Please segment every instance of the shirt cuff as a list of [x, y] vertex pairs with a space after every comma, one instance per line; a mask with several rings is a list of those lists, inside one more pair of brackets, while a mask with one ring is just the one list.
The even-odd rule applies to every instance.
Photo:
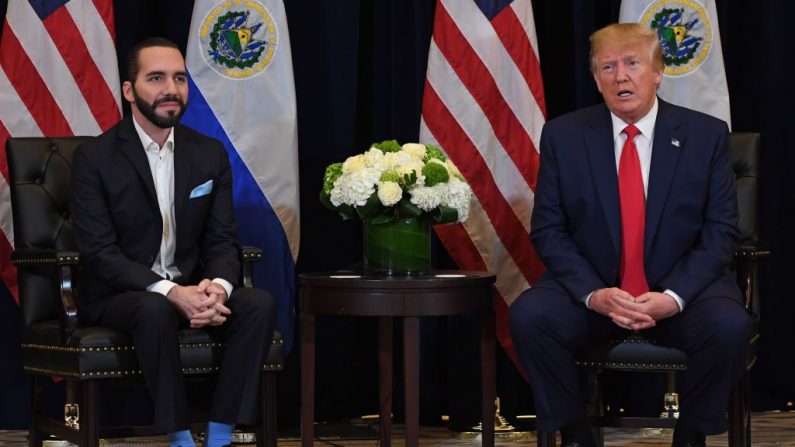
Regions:
[[596, 291], [594, 291], [585, 296], [586, 297], [581, 298], [581, 302], [586, 306], [586, 308], [590, 309], [590, 307], [589, 303], [592, 296], [595, 292]]
[[169, 280], [164, 279], [147, 286], [146, 291], [159, 293], [167, 297], [168, 292], [177, 284]]
[[677, 304], [679, 308], [679, 312], [682, 312], [684, 308], [685, 304], [683, 299], [677, 294], [673, 291], [669, 289], [666, 289], [663, 293], [671, 297]]
[[233, 287], [231, 283], [228, 281], [222, 278], [215, 278], [211, 281], [215, 283], [216, 283], [223, 287], [226, 292], [227, 297], [226, 298], [227, 301], [231, 296], [232, 290], [233, 292]]

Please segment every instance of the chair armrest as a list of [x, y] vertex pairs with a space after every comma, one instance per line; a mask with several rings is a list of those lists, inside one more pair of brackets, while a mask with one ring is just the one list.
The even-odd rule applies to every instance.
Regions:
[[763, 243], [758, 242], [756, 243], [744, 243], [735, 251], [734, 256], [735, 260], [739, 262], [747, 260], [754, 260], [760, 257], [770, 256], [771, 252], [770, 249]]
[[78, 252], [74, 251], [60, 250], [30, 249], [20, 249], [12, 251], [11, 260], [13, 265], [17, 266], [40, 265], [44, 265], [48, 264], [60, 266], [69, 265], [78, 265], [80, 256]]
[[19, 249], [12, 252], [11, 257], [12, 264], [21, 268], [53, 267], [57, 270], [60, 290], [56, 299], [56, 307], [59, 312], [61, 342], [65, 344], [77, 327], [78, 315], [76, 291], [73, 287], [72, 272], [72, 267], [79, 264], [80, 256], [78, 251], [35, 249]]
[[262, 251], [259, 247], [247, 246], [243, 246], [241, 250], [242, 272], [242, 281], [243, 287], [253, 287], [253, 263], [259, 261], [262, 257]]
[[746, 241], [738, 247], [734, 254], [734, 258], [736, 270], [736, 280], [744, 298], [744, 303], [746, 308], [750, 313], [754, 313], [754, 291], [755, 265], [758, 258], [769, 256], [771, 252], [764, 243], [750, 241]]

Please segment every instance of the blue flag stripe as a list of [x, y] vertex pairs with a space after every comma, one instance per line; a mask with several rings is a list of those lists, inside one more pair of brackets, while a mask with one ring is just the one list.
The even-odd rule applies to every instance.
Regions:
[[276, 327], [284, 336], [286, 353], [291, 350], [293, 337], [293, 297], [295, 293], [295, 266], [291, 254], [287, 238], [281, 223], [270, 204], [262, 192], [199, 89], [189, 75], [189, 107], [180, 122], [206, 135], [220, 140], [227, 150], [232, 168], [234, 202], [239, 235], [243, 245], [254, 245], [263, 249], [263, 260], [255, 265], [254, 275], [255, 285], [271, 293], [277, 301], [277, 320]]

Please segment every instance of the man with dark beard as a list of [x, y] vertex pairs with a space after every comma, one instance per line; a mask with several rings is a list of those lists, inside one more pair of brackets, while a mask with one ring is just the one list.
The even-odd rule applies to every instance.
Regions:
[[236, 287], [240, 276], [240, 249], [233, 212], [231, 168], [223, 144], [179, 124], [189, 95], [185, 62], [176, 44], [164, 39], [151, 37], [135, 46], [128, 55], [128, 80], [123, 83], [123, 97], [130, 103], [132, 114], [105, 133], [80, 147], [75, 155], [70, 199], [77, 246], [80, 252], [84, 273], [80, 299], [80, 315], [83, 323], [98, 324], [131, 334], [139, 362], [155, 406], [155, 425], [168, 434], [172, 446], [194, 447], [188, 426], [187, 407], [176, 333], [181, 327], [205, 328], [214, 337], [223, 337], [227, 343], [210, 414], [205, 446], [215, 447], [229, 444], [234, 423], [253, 423], [256, 415], [260, 369], [270, 344], [275, 318], [274, 298], [262, 290]]

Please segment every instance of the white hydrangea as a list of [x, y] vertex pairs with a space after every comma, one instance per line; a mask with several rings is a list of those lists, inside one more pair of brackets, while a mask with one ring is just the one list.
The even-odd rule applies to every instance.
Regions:
[[343, 173], [335, 182], [330, 194], [330, 200], [335, 207], [344, 204], [354, 206], [362, 206], [366, 204], [367, 200], [375, 191], [375, 186], [380, 177], [380, 173], [375, 169], [365, 167], [349, 173]]
[[447, 184], [447, 193], [440, 204], [456, 209], [458, 213], [458, 221], [463, 222], [467, 220], [470, 210], [470, 205], [472, 193], [470, 186], [456, 177], [451, 177]]
[[420, 160], [424, 158], [426, 154], [426, 147], [424, 144], [414, 143], [407, 143], [402, 146], [402, 151], [410, 154], [414, 157], [420, 159]]
[[391, 206], [397, 203], [401, 200], [403, 192], [401, 188], [397, 182], [389, 181], [383, 181], [378, 183], [378, 197], [382, 205], [387, 206]]
[[424, 211], [431, 211], [438, 207], [441, 203], [442, 199], [447, 193], [447, 184], [437, 184], [432, 187], [418, 186], [410, 190], [411, 200], [410, 198], [411, 203], [415, 205]]

